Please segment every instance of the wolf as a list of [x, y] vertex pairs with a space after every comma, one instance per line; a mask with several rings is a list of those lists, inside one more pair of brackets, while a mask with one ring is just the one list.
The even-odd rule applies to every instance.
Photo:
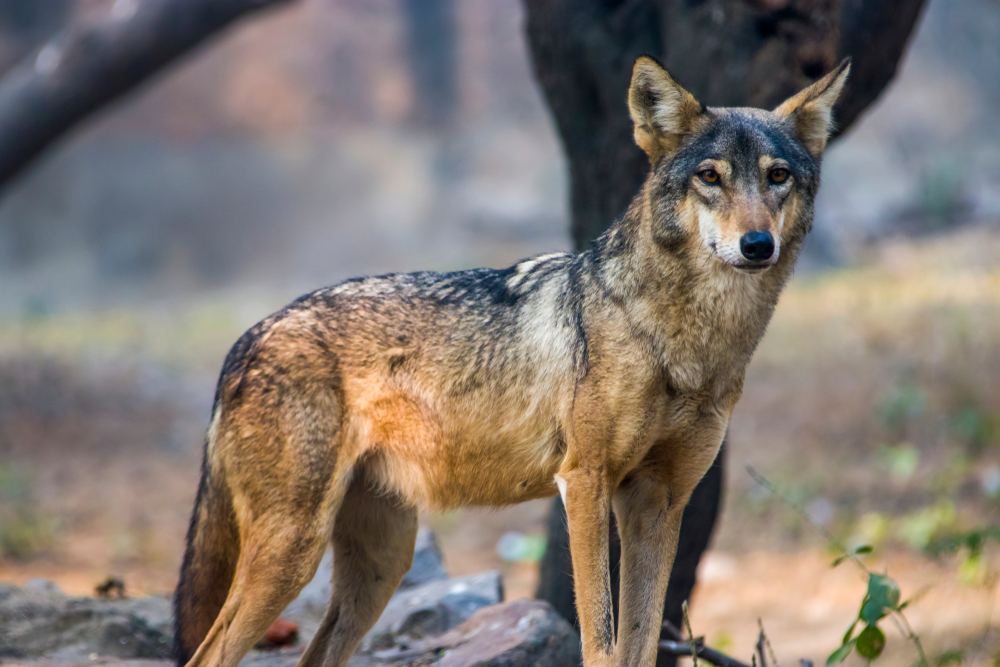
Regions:
[[[822, 157], [832, 125], [832, 109], [849, 73], [849, 61], [772, 110], [704, 107], [654, 59], [643, 55], [634, 64], [628, 100], [636, 141], [652, 163], [648, 178], [626, 212], [584, 252], [535, 256], [508, 268], [357, 278], [304, 296], [250, 328], [229, 351], [220, 374], [175, 602], [177, 664], [192, 667], [234, 667], [314, 574], [328, 544], [335, 551], [332, 595], [321, 626], [299, 662], [302, 667], [342, 667], [381, 613], [412, 562], [419, 507], [499, 506], [561, 494], [566, 508], [585, 666], [589, 667], [653, 665], [664, 599], [686, 501], [715, 457], [742, 389], [745, 372], [810, 229]], [[614, 627], [608, 566], [608, 525], [614, 510], [622, 544], [619, 623]]]

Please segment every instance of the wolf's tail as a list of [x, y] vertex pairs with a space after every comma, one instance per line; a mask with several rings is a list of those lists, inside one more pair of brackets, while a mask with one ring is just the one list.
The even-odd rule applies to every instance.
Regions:
[[175, 629], [174, 656], [178, 666], [182, 667], [189, 661], [210, 630], [226, 599], [232, 582], [239, 553], [239, 537], [231, 493], [222, 470], [213, 470], [209, 459], [210, 441], [203, 460], [201, 478], [186, 540], [186, 547], [178, 584], [174, 597]]

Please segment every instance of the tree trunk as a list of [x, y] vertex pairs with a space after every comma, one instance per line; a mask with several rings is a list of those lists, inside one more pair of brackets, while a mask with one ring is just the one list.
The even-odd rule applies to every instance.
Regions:
[[825, 73], [847, 55], [853, 58], [851, 78], [835, 113], [841, 131], [846, 130], [876, 98], [892, 78], [925, 0], [630, 0], [580, 3], [573, 0], [526, 0], [527, 34], [536, 75], [551, 109], [569, 162], [572, 236], [578, 248], [583, 248], [626, 208], [648, 171], [648, 161], [632, 140], [632, 127], [625, 104], [633, 60], [644, 52], [656, 56], [698, 100], [710, 106], [751, 106], [772, 108]]
[[[840, 132], [846, 130], [877, 97], [892, 78], [925, 0], [620, 0], [605, 2], [579, 2], [575, 0], [525, 0], [528, 38], [535, 71], [553, 115], [569, 163], [571, 230], [576, 248], [583, 249], [625, 210], [649, 171], [648, 159], [635, 144], [625, 101], [635, 58], [644, 53], [655, 55], [698, 100], [710, 106], [748, 106], [772, 108], [823, 75], [847, 55], [853, 58], [851, 77], [835, 113]], [[665, 618], [679, 622], [681, 602], [692, 592], [699, 558], [708, 544], [720, 504], [724, 447], [715, 465], [694, 494], [684, 516], [678, 558], [673, 571], [665, 605]], [[563, 508], [556, 499], [549, 527], [549, 547], [543, 560], [538, 597], [551, 601], [573, 624], [577, 624]], [[658, 665], [673, 665], [676, 659], [661, 654]], [[612, 548], [612, 576], [618, 573], [617, 552]]]
[[49, 146], [80, 121], [146, 80], [161, 69], [244, 15], [263, 9], [288, 3], [295, 0], [117, 0], [107, 21], [94, 25], [72, 27], [58, 35], [10, 71], [0, 82], [0, 187], [4, 186]]

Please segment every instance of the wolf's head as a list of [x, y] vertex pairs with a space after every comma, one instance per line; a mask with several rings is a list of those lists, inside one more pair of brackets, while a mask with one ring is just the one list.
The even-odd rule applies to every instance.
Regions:
[[819, 181], [819, 163], [832, 126], [831, 112], [850, 70], [846, 60], [835, 70], [771, 111], [745, 108], [706, 108], [676, 82], [655, 59], [642, 55], [635, 64], [628, 98], [635, 139], [651, 160], [652, 172], [646, 184], [645, 196], [651, 215], [653, 239], [667, 247], [683, 244], [718, 259], [739, 272], [761, 272], [778, 262], [783, 247], [802, 239], [812, 223], [812, 204]]

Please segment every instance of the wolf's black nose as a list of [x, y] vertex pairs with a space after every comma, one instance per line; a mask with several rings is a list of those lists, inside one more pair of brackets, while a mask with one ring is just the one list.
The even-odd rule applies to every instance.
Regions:
[[745, 234], [740, 241], [740, 248], [743, 255], [746, 259], [753, 261], [763, 261], [769, 259], [773, 255], [775, 246], [772, 235], [768, 232], [753, 231]]

